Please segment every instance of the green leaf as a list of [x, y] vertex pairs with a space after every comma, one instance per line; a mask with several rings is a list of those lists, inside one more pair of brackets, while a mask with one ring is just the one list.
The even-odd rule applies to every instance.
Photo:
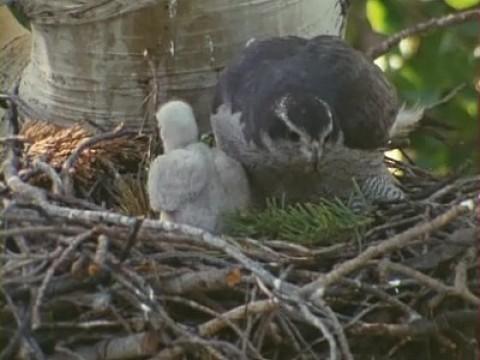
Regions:
[[387, 33], [389, 29], [387, 18], [388, 18], [387, 9], [383, 2], [380, 0], [367, 0], [366, 10], [367, 18], [370, 24], [375, 31], [382, 33]]
[[444, 0], [446, 4], [457, 10], [462, 10], [480, 4], [480, 0]]

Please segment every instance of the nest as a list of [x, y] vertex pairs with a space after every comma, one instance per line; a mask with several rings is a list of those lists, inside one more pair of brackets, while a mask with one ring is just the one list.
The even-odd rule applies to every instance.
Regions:
[[[149, 148], [149, 138], [144, 135], [139, 135], [133, 132], [124, 132], [110, 138], [100, 138], [93, 144], [80, 151], [78, 157], [70, 170], [76, 183], [84, 187], [90, 187], [103, 175], [110, 174], [113, 167], [118, 173], [126, 173], [137, 171], [138, 167], [144, 160]], [[51, 123], [40, 121], [26, 121], [21, 130], [19, 135], [24, 139], [25, 147], [22, 160], [24, 169], [31, 169], [35, 161], [39, 160], [48, 164], [56, 171], [61, 171], [62, 167], [81, 145], [91, 141], [96, 136], [91, 131], [79, 124], [68, 127], [64, 127]], [[33, 184], [45, 187], [49, 185], [49, 178], [44, 174], [34, 174], [31, 180]]]
[[[12, 148], [4, 168], [6, 206], [3, 213], [0, 302], [0, 359], [28, 358], [51, 359], [322, 359], [410, 359], [419, 358], [466, 359], [477, 358], [477, 348], [474, 333], [480, 299], [480, 290], [476, 279], [475, 216], [473, 200], [480, 190], [480, 176], [463, 174], [439, 178], [409, 163], [389, 162], [403, 172], [402, 181], [411, 201], [373, 206], [367, 215], [370, 220], [358, 232], [351, 229], [338, 240], [320, 243], [268, 238], [265, 233], [259, 238], [215, 236], [191, 227], [166, 223], [141, 215], [141, 205], [133, 210], [128, 205], [144, 196], [143, 181], [137, 167], [133, 173], [121, 175], [122, 187], [111, 191], [117, 202], [119, 194], [128, 199], [123, 205], [106, 209], [89, 197], [56, 192], [50, 180], [41, 196], [33, 177], [18, 179], [15, 157], [22, 157], [22, 171], [33, 171], [33, 159], [40, 158], [61, 173], [68, 158], [89, 135], [79, 127], [61, 129], [32, 124], [21, 133], [30, 143], [22, 151]], [[75, 165], [74, 177], [80, 182], [92, 183], [101, 171], [106, 171], [98, 156], [120, 167], [125, 158], [140, 162], [147, 148], [123, 137], [99, 143], [82, 152]]]

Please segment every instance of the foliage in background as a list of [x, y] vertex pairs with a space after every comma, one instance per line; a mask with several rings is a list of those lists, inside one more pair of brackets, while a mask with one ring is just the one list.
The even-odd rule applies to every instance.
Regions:
[[333, 243], [344, 238], [352, 239], [352, 234], [361, 233], [362, 229], [373, 220], [369, 217], [354, 212], [348, 207], [339, 201], [330, 202], [326, 200], [317, 204], [310, 203], [286, 205], [277, 200], [271, 199], [264, 210], [252, 210], [228, 216], [226, 220], [228, 233], [234, 236], [276, 239], [286, 240], [297, 243], [306, 244]]
[[[480, 58], [479, 33], [479, 23], [471, 22], [435, 31], [423, 37], [413, 37], [402, 41], [400, 45], [384, 56], [376, 60], [396, 86], [401, 98], [409, 104], [423, 104], [427, 105], [437, 102], [447, 93], [461, 84], [466, 85], [452, 100], [429, 111], [423, 121], [425, 125], [442, 124], [453, 127], [454, 131], [442, 131], [439, 127], [427, 126], [412, 135], [412, 145], [409, 152], [419, 165], [439, 173], [445, 173], [457, 167], [467, 158], [473, 160], [475, 152], [478, 133], [478, 94], [475, 90], [475, 81], [479, 81], [477, 72]], [[362, 48], [373, 45], [384, 37], [420, 22], [480, 4], [480, 0], [432, 0], [428, 1], [410, 0], [364, 0], [354, 3], [349, 23], [348, 38], [353, 45]]]

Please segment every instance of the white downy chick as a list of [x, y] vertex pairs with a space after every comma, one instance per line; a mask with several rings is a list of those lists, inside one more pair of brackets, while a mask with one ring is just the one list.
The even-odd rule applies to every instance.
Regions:
[[248, 206], [250, 202], [250, 191], [246, 175], [241, 165], [218, 149], [212, 149], [198, 140], [198, 129], [192, 108], [185, 102], [177, 100], [167, 102], [158, 111], [156, 115], [161, 138], [164, 149], [164, 154], [157, 157], [150, 165], [147, 184], [147, 188], [151, 208], [161, 213], [160, 219], [185, 224], [201, 228], [211, 232], [218, 232], [222, 230], [222, 218], [225, 213], [242, 209]]

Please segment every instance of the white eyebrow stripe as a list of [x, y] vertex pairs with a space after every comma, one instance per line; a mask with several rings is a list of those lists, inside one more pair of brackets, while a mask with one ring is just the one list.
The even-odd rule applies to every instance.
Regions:
[[327, 115], [329, 119], [330, 120], [328, 125], [327, 132], [328, 134], [332, 132], [333, 128], [333, 115], [331, 111], [331, 109], [328, 103], [322, 99], [317, 97], [315, 97], [316, 100], [322, 104], [322, 105], [326, 110]]
[[287, 115], [287, 111], [285, 101], [286, 103], [287, 97], [285, 96], [281, 98], [274, 110], [275, 113], [282, 122], [292, 131], [298, 134], [302, 134], [303, 132], [301, 129], [291, 122]]

